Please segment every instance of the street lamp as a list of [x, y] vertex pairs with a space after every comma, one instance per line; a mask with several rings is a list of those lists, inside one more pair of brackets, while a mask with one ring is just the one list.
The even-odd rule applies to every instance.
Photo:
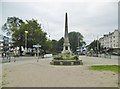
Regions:
[[80, 38], [78, 34], [78, 56], [80, 53], [80, 46], [79, 41], [80, 43]]
[[28, 31], [25, 31], [25, 54], [27, 51], [27, 37]]

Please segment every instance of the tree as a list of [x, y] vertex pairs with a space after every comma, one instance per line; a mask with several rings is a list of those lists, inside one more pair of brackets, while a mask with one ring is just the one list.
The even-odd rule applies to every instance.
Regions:
[[88, 45], [88, 50], [89, 52], [92, 48], [94, 52], [98, 52], [99, 51], [103, 49], [101, 48], [103, 48], [98, 40], [95, 40]]
[[52, 53], [55, 54], [57, 53], [57, 47], [58, 41], [56, 40], [52, 40]]
[[12, 35], [12, 40], [14, 41], [14, 45], [17, 46], [25, 46], [25, 31], [28, 31], [27, 38], [27, 44], [30, 44], [26, 46], [30, 48], [34, 45], [39, 44], [43, 46], [44, 49], [44, 45], [47, 39], [46, 37], [46, 33], [42, 31], [41, 25], [39, 24], [38, 24], [37, 20], [31, 19], [33, 20], [27, 20], [26, 23], [22, 24], [19, 29], [15, 31]]
[[2, 27], [3, 32], [7, 32], [5, 33], [9, 36], [10, 36], [14, 35], [12, 34], [16, 32], [18, 35], [18, 31], [21, 25], [24, 24], [23, 20], [18, 18], [19, 17], [8, 17], [6, 22]]
[[75, 53], [77, 49], [77, 47], [81, 47], [86, 44], [84, 40], [83, 42], [83, 35], [81, 33], [77, 32], [70, 32], [69, 35], [69, 39], [71, 47], [72, 52]]
[[47, 53], [51, 53], [56, 54], [57, 52], [57, 47], [58, 41], [54, 40], [50, 40], [48, 39], [44, 45], [44, 49], [45, 47], [44, 51], [45, 49]]
[[[31, 48], [32, 46], [37, 44], [41, 45], [43, 49], [47, 49], [45, 47], [47, 46], [45, 45], [47, 40], [46, 33], [42, 31], [41, 24], [38, 23], [37, 20], [31, 19], [33, 20], [26, 20], [26, 22], [23, 22], [23, 20], [16, 17], [8, 17], [6, 22], [2, 27], [2, 29], [5, 33], [6, 31], [8, 36], [9, 34], [12, 38], [12, 39], [14, 46], [19, 46], [20, 48], [20, 52], [21, 50], [21, 46], [24, 46], [25, 48], [25, 35], [27, 36], [27, 47]], [[25, 34], [25, 30], [26, 31], [28, 31], [28, 34]]]
[[52, 41], [48, 39], [44, 44], [42, 47], [43, 47], [43, 48], [46, 52], [47, 53], [51, 53], [52, 51], [52, 45], [53, 47]]
[[[2, 26], [2, 30], [7, 32], [7, 35], [11, 35], [12, 36], [12, 40], [14, 44], [14, 46], [19, 46], [21, 49], [21, 46], [24, 46], [25, 48], [25, 37], [27, 37], [27, 47], [30, 48], [34, 45], [38, 44], [41, 45], [43, 50], [47, 50], [46, 51], [55, 53], [56, 52], [61, 52], [63, 49], [64, 38], [62, 37], [59, 41], [53, 40], [51, 40], [47, 39], [46, 34], [47, 36], [46, 31], [45, 33], [41, 27], [41, 24], [38, 23], [37, 20], [31, 19], [33, 20], [26, 20], [25, 22], [21, 19], [20, 19], [17, 17], [8, 17], [6, 23]], [[85, 42], [83, 40], [83, 35], [82, 37], [81, 33], [77, 32], [70, 32], [69, 34], [69, 38], [71, 46], [71, 50], [74, 52], [75, 52], [78, 46], [83, 46], [83, 43], [85, 46]], [[26, 33], [25, 35], [25, 31], [28, 31], [27, 35]]]
[[[71, 32], [67, 35], [69, 35], [69, 39], [72, 52], [75, 53], [77, 49], [78, 45], [80, 47], [81, 45], [81, 47], [86, 44], [83, 40], [83, 37], [81, 33], [77, 32]], [[57, 47], [57, 51], [60, 52], [64, 49], [63, 48], [64, 38], [62, 37], [58, 42]], [[78, 42], [79, 42], [79, 43], [78, 44]]]
[[20, 19], [17, 17], [8, 17], [6, 23], [2, 26], [2, 30], [8, 34], [6, 35], [12, 35], [10, 34], [15, 33], [13, 32], [20, 28], [21, 24], [23, 24], [24, 23], [22, 19]]
[[57, 46], [57, 52], [60, 53], [63, 49], [64, 38], [63, 37], [58, 41]]

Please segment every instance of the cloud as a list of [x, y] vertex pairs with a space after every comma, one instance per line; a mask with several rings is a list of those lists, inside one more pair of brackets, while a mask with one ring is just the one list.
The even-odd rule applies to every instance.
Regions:
[[[120, 0], [34, 0], [34, 2], [118, 2]], [[3, 2], [33, 2], [33, 0], [0, 0]]]
[[47, 2], [41, 1], [43, 2], [18, 2], [3, 2], [3, 24], [4, 24], [8, 16], [16, 16], [24, 20], [32, 19], [33, 18], [38, 20], [38, 22], [42, 24], [42, 26], [47, 33], [50, 34], [51, 39], [54, 39], [59, 40], [63, 35], [64, 37], [64, 26], [65, 12], [68, 12], [69, 30], [69, 32], [72, 31], [76, 31], [82, 33], [85, 39], [84, 39], [87, 43], [88, 44], [92, 41], [98, 36], [102, 35], [102, 34], [114, 31], [115, 28], [116, 30], [118, 23], [118, 3], [116, 2], [95, 2], [97, 1], [91, 2], [73, 2], [73, 0], [68, 1], [70, 2], [63, 2], [65, 1], [60, 2], [52, 1], [54, 2], [45, 1]]

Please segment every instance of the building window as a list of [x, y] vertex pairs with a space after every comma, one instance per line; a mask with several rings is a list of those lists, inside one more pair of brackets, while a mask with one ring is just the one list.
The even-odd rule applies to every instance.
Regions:
[[115, 43], [114, 46], [115, 48]]

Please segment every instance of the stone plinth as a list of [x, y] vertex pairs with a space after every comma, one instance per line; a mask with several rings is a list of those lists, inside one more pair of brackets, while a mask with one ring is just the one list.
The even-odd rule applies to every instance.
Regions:
[[54, 65], [83, 65], [82, 60], [52, 60], [51, 64]]

